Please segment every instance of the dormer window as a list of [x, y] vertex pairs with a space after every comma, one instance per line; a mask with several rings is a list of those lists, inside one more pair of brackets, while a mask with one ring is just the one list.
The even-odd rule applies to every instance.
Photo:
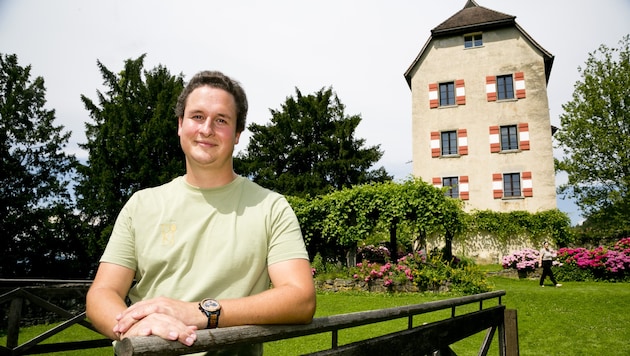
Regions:
[[465, 35], [464, 38], [464, 42], [465, 48], [481, 47], [483, 44], [482, 35], [483, 34], [479, 33], [477, 34]]

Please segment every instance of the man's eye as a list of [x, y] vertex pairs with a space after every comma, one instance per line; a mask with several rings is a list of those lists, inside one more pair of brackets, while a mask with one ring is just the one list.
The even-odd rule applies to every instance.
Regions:
[[202, 115], [193, 115], [191, 118], [194, 120], [202, 120], [204, 119]]

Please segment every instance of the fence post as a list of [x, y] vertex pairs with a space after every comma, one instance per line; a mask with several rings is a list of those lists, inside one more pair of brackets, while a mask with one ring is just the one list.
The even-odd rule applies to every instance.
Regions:
[[505, 338], [506, 356], [519, 356], [518, 328], [517, 321], [517, 310], [513, 309], [506, 309], [504, 313], [505, 333]]
[[19, 297], [14, 297], [11, 301], [8, 317], [7, 342], [7, 348], [12, 349], [18, 346], [19, 338], [19, 330], [20, 326], [21, 314], [23, 302], [23, 298]]

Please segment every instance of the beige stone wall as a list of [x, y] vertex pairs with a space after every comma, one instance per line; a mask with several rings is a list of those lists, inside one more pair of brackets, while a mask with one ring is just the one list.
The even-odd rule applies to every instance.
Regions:
[[[517, 251], [527, 248], [539, 249], [540, 247], [528, 238], [518, 236], [511, 239], [505, 245], [494, 236], [489, 234], [480, 234], [476, 236], [468, 237], [464, 240], [460, 239], [455, 239], [452, 244], [452, 250], [454, 255], [461, 258], [462, 257], [470, 258], [479, 264], [494, 264], [501, 263], [503, 257]], [[435, 248], [440, 249], [444, 247], [444, 236], [433, 236], [427, 239], [427, 252]]]
[[[469, 177], [469, 199], [465, 204], [466, 211], [487, 209], [502, 212], [521, 210], [534, 212], [556, 208], [555, 178], [548, 102], [543, 59], [541, 53], [515, 28], [483, 32], [483, 48], [464, 49], [462, 36], [445, 39], [432, 40], [411, 75], [412, 113], [413, 173], [431, 184], [432, 177], [459, 176], [465, 175]], [[518, 124], [524, 122], [529, 123], [530, 149], [512, 153], [490, 153], [489, 126]], [[494, 199], [492, 191], [492, 173], [532, 172], [533, 197], [517, 199]], [[526, 98], [506, 101], [487, 102], [485, 76], [509, 74], [524, 71]], [[430, 136], [431, 131], [456, 130], [466, 128], [469, 154], [454, 158], [435, 158], [431, 157]], [[459, 80], [465, 79], [466, 105], [429, 109], [428, 84]]]

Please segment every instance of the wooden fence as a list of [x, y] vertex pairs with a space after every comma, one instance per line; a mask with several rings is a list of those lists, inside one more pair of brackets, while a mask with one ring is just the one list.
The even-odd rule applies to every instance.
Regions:
[[[519, 355], [516, 310], [508, 310], [500, 302], [506, 291], [496, 291], [468, 296], [399, 307], [316, 318], [308, 325], [243, 326], [197, 331], [197, 342], [190, 347], [153, 336], [128, 338], [116, 344], [115, 351], [117, 356], [140, 355], [177, 355], [194, 352], [224, 350], [248, 344], [268, 342], [330, 332], [330, 348], [313, 352], [307, 355], [363, 355], [367, 354], [424, 355], [456, 355], [450, 347], [453, 343], [486, 330], [485, 337], [479, 348], [479, 355], [488, 355], [492, 340], [497, 339], [499, 356]], [[105, 347], [112, 344], [109, 339], [101, 338], [90, 340], [41, 344], [46, 340], [73, 325], [80, 325], [94, 331], [93, 327], [85, 317], [85, 312], [73, 313], [46, 300], [32, 292], [41, 289], [43, 283], [47, 289], [66, 288], [70, 285], [75, 286], [83, 298], [91, 281], [28, 281], [38, 286], [19, 286], [0, 296], [0, 305], [10, 302], [8, 312], [7, 346], [0, 346], [0, 355], [25, 355]], [[18, 346], [19, 329], [24, 302], [36, 305], [67, 320], [42, 334]], [[393, 333], [378, 336], [339, 346], [339, 333], [345, 329], [407, 317], [407, 328]], [[450, 316], [431, 323], [421, 323], [419, 315], [441, 310], [450, 310]], [[0, 279], [0, 287], [6, 288], [8, 281]]]
[[[487, 355], [495, 334], [497, 334], [499, 355], [504, 356], [519, 355], [518, 345], [516, 311], [507, 309], [500, 303], [505, 291], [496, 291], [463, 297], [392, 308], [315, 318], [311, 324], [305, 325], [241, 326], [197, 331], [197, 340], [193, 346], [187, 347], [176, 341], [168, 341], [155, 336], [133, 337], [122, 340], [115, 346], [116, 356], [145, 355], [178, 355], [194, 352], [226, 350], [248, 344], [261, 343], [322, 333], [331, 333], [331, 348], [307, 354], [312, 356], [335, 355], [456, 355], [450, 347], [453, 343], [486, 330], [486, 335], [479, 349], [479, 355]], [[338, 333], [345, 329], [401, 318], [407, 318], [407, 329], [343, 345], [338, 345]], [[450, 317], [437, 321], [414, 326], [414, 316], [446, 309], [450, 309]], [[477, 303], [479, 308], [457, 315], [457, 307]], [[494, 299], [499, 301], [491, 306], [484, 306], [484, 302]]]
[[[0, 306], [4, 307], [9, 303], [8, 308], [2, 308], [7, 312], [6, 346], [0, 346], [0, 355], [24, 355], [70, 351], [75, 350], [97, 348], [111, 346], [112, 341], [101, 336], [91, 340], [82, 340], [66, 342], [45, 343], [47, 340], [74, 325], [79, 325], [89, 329], [100, 335], [86, 318], [84, 306], [80, 308], [82, 312], [74, 313], [49, 301], [52, 299], [65, 298], [84, 301], [87, 290], [92, 281], [76, 280], [46, 280], [28, 279], [24, 280], [0, 279], [0, 290], [4, 291], [0, 296]], [[21, 344], [18, 343], [21, 322], [25, 319], [23, 313], [26, 305], [35, 306], [58, 317], [62, 322], [58, 325], [35, 337]]]

